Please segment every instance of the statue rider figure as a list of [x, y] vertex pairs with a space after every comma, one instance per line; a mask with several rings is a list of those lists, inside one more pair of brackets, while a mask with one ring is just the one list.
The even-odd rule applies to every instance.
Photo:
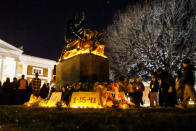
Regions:
[[67, 48], [66, 50], [70, 50], [76, 46], [79, 42], [75, 42], [78, 40], [83, 40], [84, 38], [85, 33], [84, 22], [85, 18], [85, 14], [86, 13], [82, 12], [81, 13], [75, 16], [74, 19], [70, 20], [67, 25], [66, 35], [65, 37], [65, 41], [68, 43]]
[[104, 45], [101, 45], [103, 36], [103, 33], [100, 33], [94, 30], [89, 29], [84, 26], [85, 15], [84, 12], [81, 12], [81, 13], [77, 15], [67, 23], [65, 38], [65, 40], [67, 44], [63, 49], [61, 53], [61, 55], [59, 61], [61, 61], [65, 58], [71, 56], [77, 52], [82, 50], [84, 51], [88, 51], [91, 53], [98, 54], [104, 54]]

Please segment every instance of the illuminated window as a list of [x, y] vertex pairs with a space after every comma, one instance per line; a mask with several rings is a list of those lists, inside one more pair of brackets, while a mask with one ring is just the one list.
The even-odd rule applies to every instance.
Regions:
[[41, 68], [33, 67], [33, 74], [38, 73], [39, 75], [43, 75], [43, 69]]

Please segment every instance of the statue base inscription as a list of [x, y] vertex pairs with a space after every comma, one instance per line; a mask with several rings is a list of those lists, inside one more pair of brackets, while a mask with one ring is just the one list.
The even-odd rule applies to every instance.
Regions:
[[56, 82], [57, 84], [61, 83], [61, 85], [69, 84], [77, 82], [94, 82], [98, 81], [101, 82], [108, 81], [109, 79], [109, 63], [108, 59], [100, 56], [94, 55], [89, 53], [87, 54], [80, 54], [64, 60], [56, 65]]

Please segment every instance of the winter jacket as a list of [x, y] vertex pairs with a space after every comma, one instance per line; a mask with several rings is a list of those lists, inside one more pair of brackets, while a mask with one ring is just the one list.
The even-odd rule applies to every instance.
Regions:
[[195, 84], [195, 80], [194, 71], [195, 70], [194, 66], [190, 65], [189, 65], [185, 68], [184, 69], [184, 73], [182, 79], [182, 81], [184, 84], [193, 85]]
[[159, 90], [159, 85], [158, 81], [152, 82], [154, 81], [151, 81], [150, 86], [151, 92], [158, 92]]

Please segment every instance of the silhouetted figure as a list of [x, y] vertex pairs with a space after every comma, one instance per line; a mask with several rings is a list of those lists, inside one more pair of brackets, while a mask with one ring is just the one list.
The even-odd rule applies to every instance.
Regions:
[[184, 69], [184, 72], [182, 78], [182, 83], [186, 84], [185, 85], [184, 93], [184, 97], [182, 102], [181, 104], [176, 106], [176, 107], [181, 108], [185, 108], [187, 105], [190, 98], [194, 101], [195, 104], [196, 102], [196, 92], [194, 88], [195, 82], [195, 77], [194, 73], [195, 69], [193, 65], [192, 65], [190, 60], [189, 59], [185, 59], [184, 61], [183, 59], [182, 65]]
[[7, 78], [5, 82], [3, 83], [2, 87], [4, 94], [4, 99], [3, 104], [7, 104], [5, 105], [11, 104], [11, 91], [12, 93], [11, 89], [12, 91], [11, 87], [10, 78]]
[[40, 90], [40, 97], [43, 99], [47, 98], [49, 91], [49, 83], [45, 84], [45, 82]]
[[175, 88], [176, 88], [176, 94], [178, 103], [182, 102], [183, 100], [183, 96], [184, 98], [183, 94], [184, 96], [184, 90], [185, 86], [183, 82], [183, 78], [182, 75], [183, 75], [181, 70], [177, 71], [177, 76]]
[[82, 12], [81, 13], [76, 15], [74, 18], [75, 19], [70, 20], [67, 25], [66, 32], [66, 42], [68, 43], [72, 42], [77, 39], [80, 38], [78, 39], [83, 39], [85, 33], [84, 22], [85, 18], [85, 14], [86, 13]]
[[173, 107], [177, 102], [176, 97], [175, 82], [175, 79], [166, 71], [161, 70], [163, 69], [158, 69], [160, 70], [157, 70], [157, 75], [160, 80], [160, 84], [159, 99], [159, 105], [162, 106], [167, 106], [165, 107], [169, 106]]
[[18, 104], [19, 94], [17, 90], [18, 88], [18, 81], [16, 77], [14, 77], [13, 80], [13, 82], [11, 82], [11, 89], [12, 87], [11, 94], [12, 94], [11, 97], [11, 104], [14, 105]]
[[145, 88], [142, 82], [141, 81], [140, 77], [137, 77], [134, 84], [135, 92], [135, 104], [138, 106], [140, 106], [140, 104], [143, 105], [143, 98], [142, 100], [143, 94], [143, 90], [144, 92]]
[[22, 78], [18, 81], [19, 85], [18, 89], [19, 95], [19, 104], [24, 104], [27, 100], [27, 94], [28, 82], [25, 78], [25, 75], [22, 75]]
[[128, 90], [128, 92], [130, 99], [131, 102], [135, 103], [135, 95], [136, 89], [134, 87], [134, 78], [130, 78], [132, 79], [129, 79]]

